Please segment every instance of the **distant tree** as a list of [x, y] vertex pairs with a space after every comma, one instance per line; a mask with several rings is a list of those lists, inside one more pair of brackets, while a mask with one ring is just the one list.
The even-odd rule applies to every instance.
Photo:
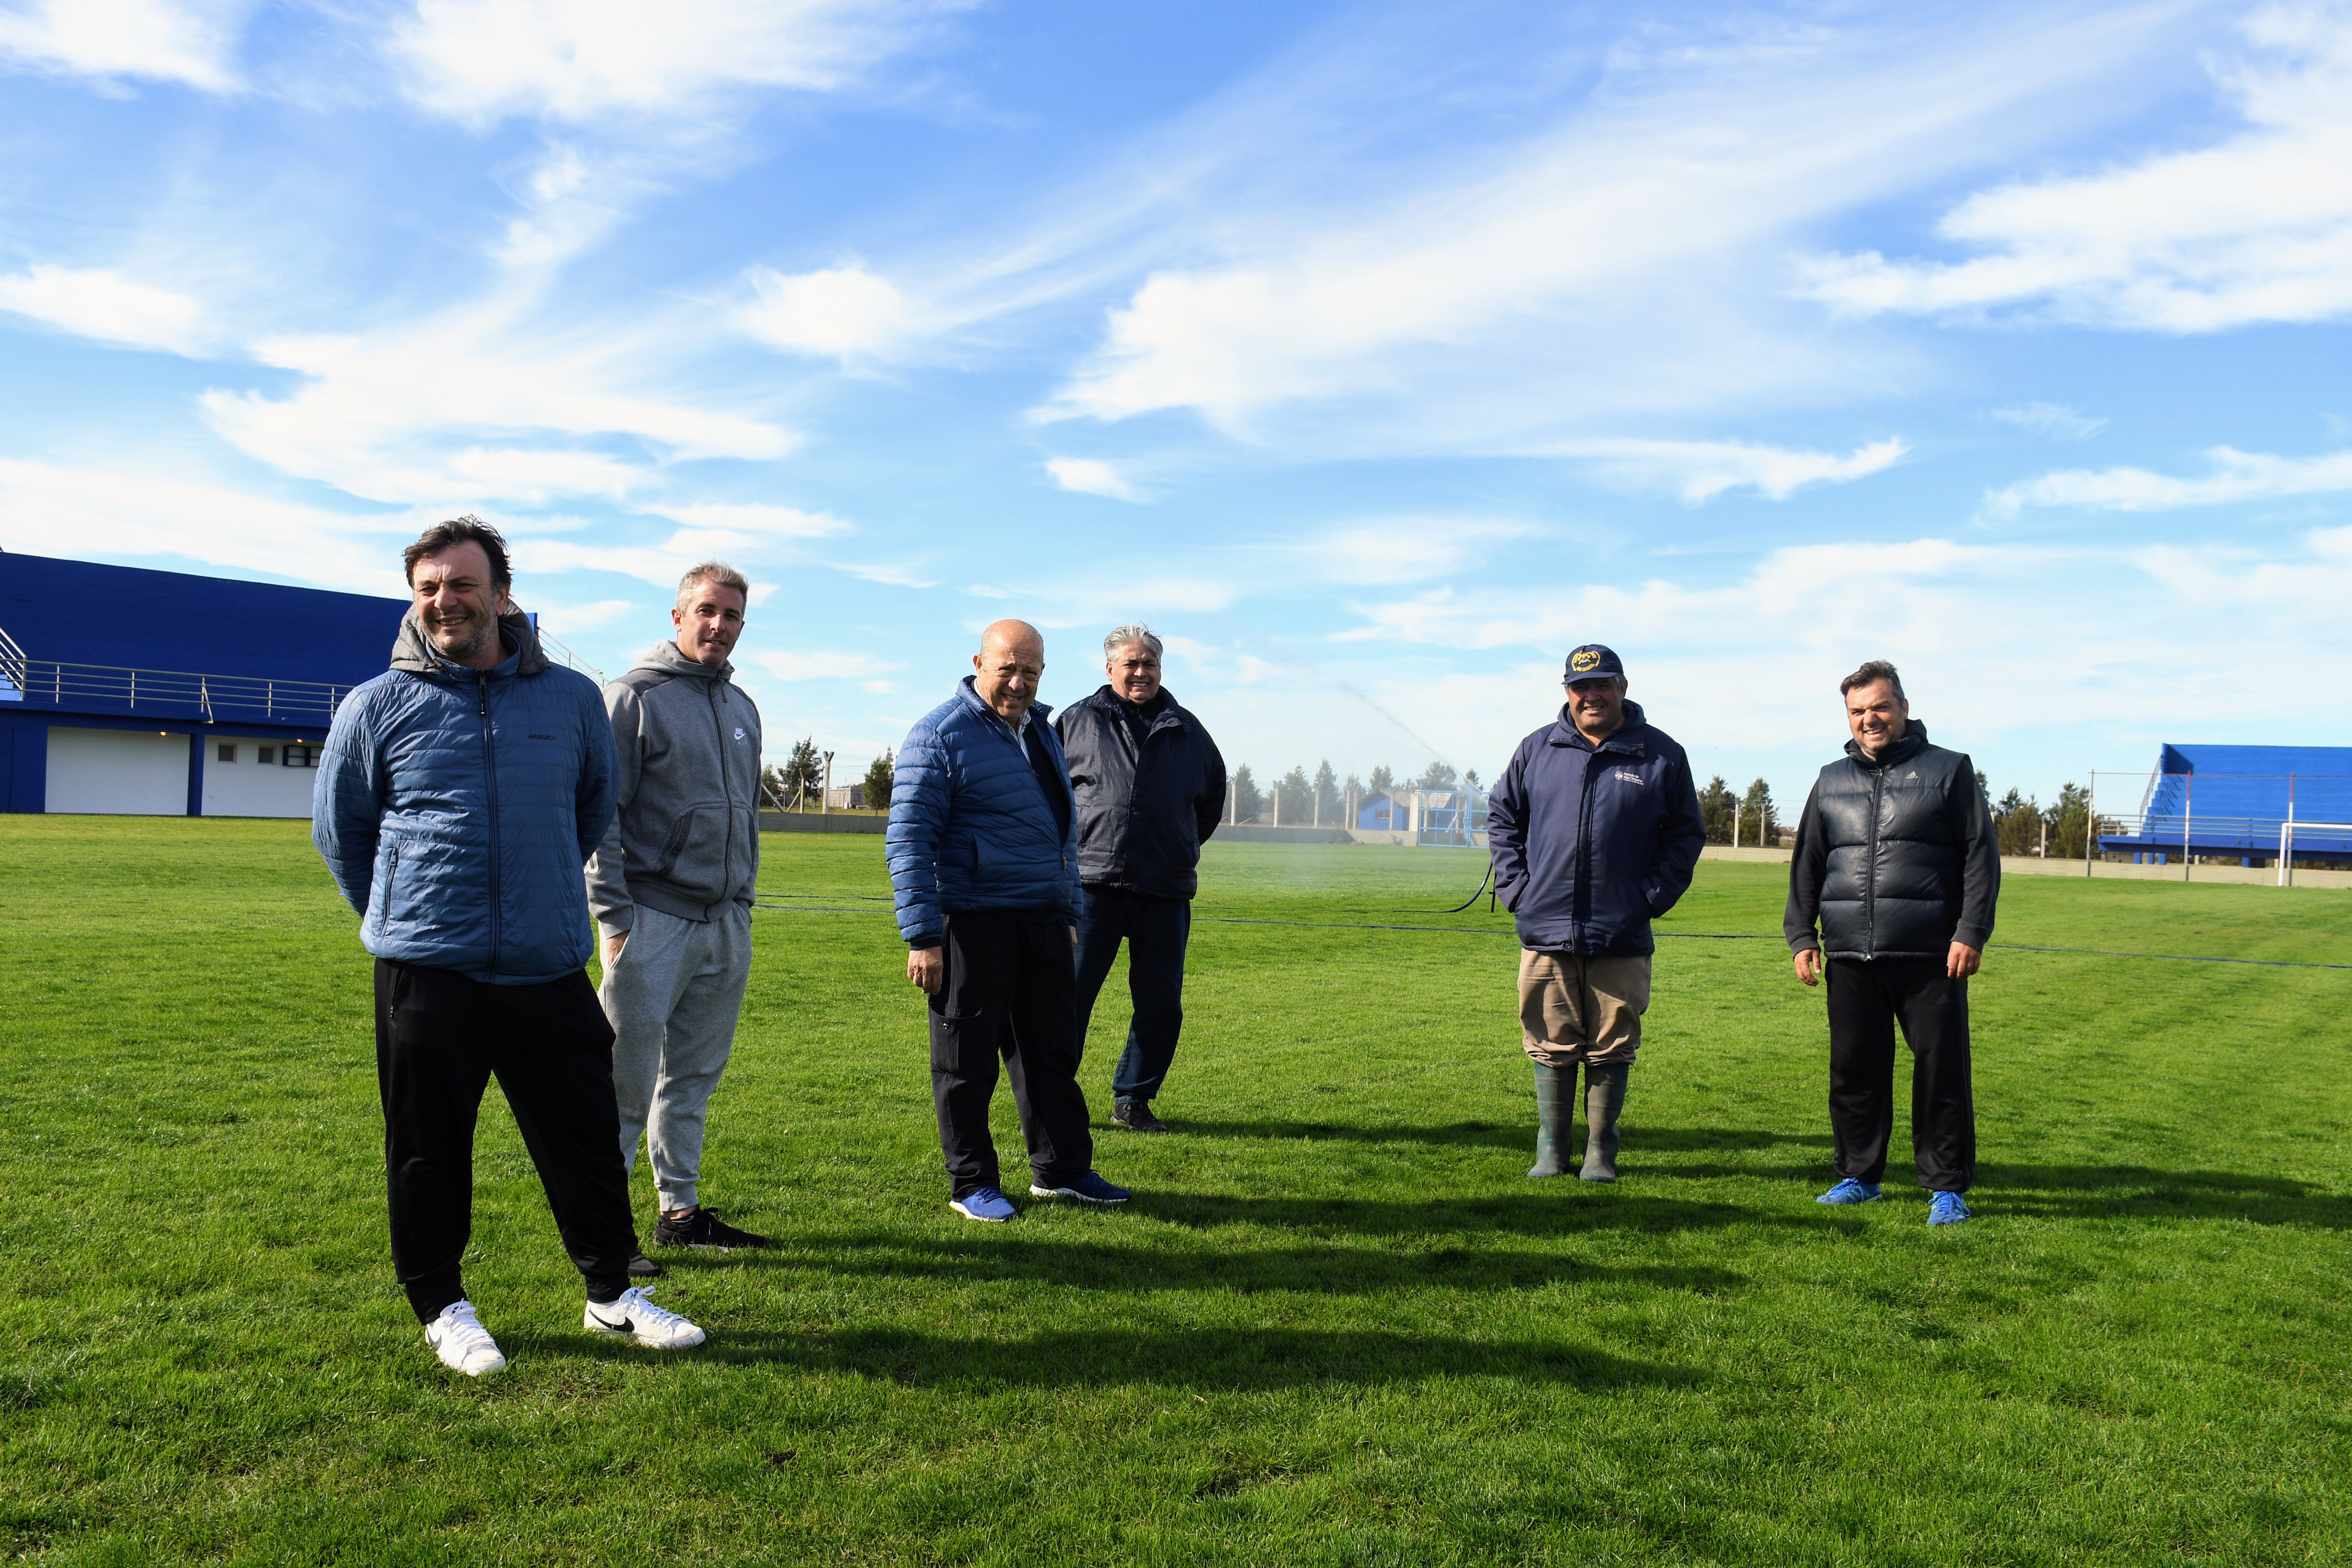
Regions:
[[871, 809], [887, 809], [894, 784], [895, 768], [893, 752], [887, 749], [869, 764], [863, 781], [862, 795], [865, 807]]
[[1729, 845], [1732, 839], [1734, 797], [1721, 775], [1717, 775], [1697, 794], [1706, 844]]
[[[2057, 802], [2043, 812], [2049, 825], [2049, 856], [2060, 858], [2078, 859], [2084, 858], [2091, 827], [2090, 798], [2088, 790], [2070, 781], [2063, 785]], [[2112, 819], [2102, 816], [2097, 828], [2102, 834], [2115, 831]]]
[[771, 785], [780, 801], [788, 807], [799, 810], [814, 798], [822, 786], [824, 768], [822, 757], [810, 736], [794, 743], [785, 762], [781, 767], [771, 770]]
[[1277, 798], [1274, 805], [1276, 825], [1306, 823], [1310, 819], [1312, 783], [1302, 766], [1295, 766], [1279, 780]]
[[1780, 826], [1769, 784], [1759, 777], [1750, 784], [1742, 802], [1740, 840], [1744, 845], [1777, 845]]
[[1478, 793], [1482, 787], [1480, 777], [1475, 769], [1466, 770], [1463, 776], [1462, 783], [1465, 789], [1473, 794]]
[[2044, 816], [2037, 803], [2013, 787], [1991, 809], [2000, 854], [2007, 856], [2031, 856], [2039, 852], [2044, 824]]
[[1451, 790], [1456, 786], [1458, 776], [1455, 770], [1442, 760], [1433, 760], [1415, 783], [1420, 789], [1433, 791]]
[[1342, 817], [1343, 805], [1339, 780], [1326, 759], [1319, 763], [1312, 782], [1314, 807], [1309, 818], [1328, 826], [1339, 824]]
[[1252, 823], [1257, 821], [1265, 805], [1264, 797], [1255, 784], [1248, 765], [1244, 763], [1235, 769], [1231, 778], [1229, 790], [1234, 820], [1240, 823]]
[[1370, 792], [1385, 794], [1391, 793], [1394, 788], [1393, 775], [1391, 769], [1383, 764], [1371, 769], [1369, 780]]

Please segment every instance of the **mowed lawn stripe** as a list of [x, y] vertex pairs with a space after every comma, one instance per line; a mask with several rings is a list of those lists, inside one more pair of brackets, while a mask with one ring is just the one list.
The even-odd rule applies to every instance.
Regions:
[[[41, 1562], [602, 1563], [659, 1553], [711, 1563], [2307, 1563], [2352, 1552], [2352, 1353], [2346, 1350], [2352, 976], [1997, 951], [1973, 993], [1981, 1154], [1978, 1222], [1934, 1234], [1898, 1157], [1885, 1204], [1831, 1211], [1822, 1011], [1774, 942], [1664, 942], [1615, 1188], [1530, 1181], [1532, 1079], [1517, 1043], [1507, 915], [1408, 913], [1461, 902], [1482, 868], [1472, 852], [1212, 844], [1202, 910], [1278, 921], [1457, 925], [1493, 935], [1195, 923], [1184, 1047], [1160, 1107], [1180, 1131], [1140, 1138], [1105, 1125], [1124, 974], [1114, 973], [1087, 1058], [1101, 1168], [1141, 1194], [1125, 1213], [1034, 1205], [1012, 1226], [971, 1226], [945, 1208], [923, 1035], [873, 837], [769, 836], [762, 895], [868, 904], [870, 915], [763, 911], [742, 1037], [712, 1112], [709, 1201], [782, 1243], [770, 1253], [676, 1260], [658, 1298], [712, 1329], [707, 1350], [662, 1360], [581, 1333], [577, 1286], [503, 1104], [485, 1102], [468, 1289], [515, 1364], [475, 1384], [435, 1363], [389, 1276], [365, 957], [298, 823], [14, 817], [0, 831], [0, 1205], [15, 1333], [0, 1355], [0, 1544]], [[2327, 891], [2017, 876], [2004, 889], [2000, 941], [2328, 961], [2352, 950], [2352, 897]], [[1779, 868], [1710, 861], [1662, 931], [1774, 933], [1785, 882]], [[1020, 1134], [1000, 1092], [999, 1144], [1017, 1172]]]

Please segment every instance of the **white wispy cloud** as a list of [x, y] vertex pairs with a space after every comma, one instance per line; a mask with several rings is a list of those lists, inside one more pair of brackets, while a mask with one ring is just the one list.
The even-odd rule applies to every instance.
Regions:
[[228, 92], [238, 86], [231, 58], [237, 27], [250, 5], [239, 4], [182, 4], [173, 0], [33, 0], [29, 5], [0, 11], [0, 67], [100, 79], [130, 79], [178, 83], [209, 92]]
[[737, 324], [751, 337], [772, 347], [794, 353], [848, 360], [887, 356], [918, 330], [908, 302], [891, 282], [855, 264], [788, 276], [757, 265], [745, 274], [755, 299], [734, 312]]
[[1607, 83], [1517, 144], [1481, 142], [1465, 160], [1332, 202], [1290, 196], [1284, 211], [1241, 206], [1217, 214], [1221, 258], [1162, 263], [1109, 315], [1102, 342], [1039, 410], [1044, 417], [1120, 420], [1158, 410], [1190, 409], [1234, 434], [1261, 437], [1268, 412], [1296, 402], [1400, 409], [1394, 421], [1352, 421], [1378, 439], [1516, 452], [1627, 408], [1702, 408], [1824, 395], [1888, 371], [1859, 342], [1836, 353], [1790, 318], [1762, 281], [1804, 226], [2017, 147], [2083, 107], [2066, 94], [2155, 46], [2168, 15], [2155, 5], [2092, 16], [2011, 9], [1876, 26], [1777, 29], [1745, 16], [1704, 37], [1670, 37], [1646, 52], [1629, 40]]
[[1846, 455], [1741, 442], [1603, 438], [1565, 442], [1554, 448], [1559, 455], [1588, 459], [1602, 481], [1627, 489], [1657, 489], [1671, 491], [1695, 505], [1733, 489], [1746, 489], [1778, 501], [1811, 484], [1848, 482], [1891, 468], [1908, 453], [1908, 444], [1895, 437], [1861, 446]]
[[2301, 458], [2243, 452], [2225, 446], [2208, 450], [2210, 472], [2198, 477], [2171, 476], [2131, 467], [2060, 471], [2000, 489], [1985, 497], [1986, 510], [1996, 516], [2012, 517], [2028, 508], [2068, 508], [2117, 511], [2149, 511], [2352, 490], [2352, 450]]
[[713, 98], [747, 89], [836, 91], [856, 80], [868, 68], [921, 37], [932, 22], [956, 6], [897, 0], [682, 0], [655, 7], [622, 0], [419, 0], [413, 16], [394, 28], [387, 45], [407, 94], [428, 110], [474, 126], [518, 116], [575, 123], [615, 116], [663, 118], [708, 114]]
[[772, 650], [754, 654], [753, 661], [773, 675], [784, 679], [800, 680], [829, 679], [868, 680], [905, 668], [902, 663], [879, 659], [863, 653], [842, 650]]
[[1530, 537], [1538, 531], [1535, 525], [1517, 520], [1436, 515], [1357, 521], [1327, 528], [1277, 552], [1289, 570], [1282, 580], [1371, 586], [1423, 583], [1475, 570], [1486, 563], [1496, 545]]
[[828, 537], [851, 531], [851, 524], [833, 515], [771, 503], [713, 502], [660, 503], [651, 509], [680, 523], [694, 528], [729, 531], [751, 535], [785, 539], [810, 539]]
[[2254, 322], [2332, 321], [2352, 310], [2352, 9], [2320, 4], [2263, 6], [2244, 25], [2250, 52], [2218, 68], [2219, 79], [2245, 128], [2195, 152], [2165, 152], [2083, 174], [2009, 183], [1967, 198], [1939, 222], [1938, 234], [1957, 247], [1983, 253], [1960, 261], [1891, 260], [1876, 250], [1811, 259], [1802, 268], [1802, 289], [1842, 312], [1969, 316], [2011, 307], [2094, 325], [2174, 332], [2210, 331]]
[[1090, 458], [1059, 458], [1047, 460], [1044, 466], [1050, 477], [1066, 490], [1133, 502], [1142, 501], [1149, 498], [1110, 461]]
[[123, 467], [97, 470], [0, 457], [0, 547], [32, 553], [70, 552], [77, 557], [166, 556], [351, 591], [404, 597], [399, 552], [427, 521], [415, 512], [342, 513], [248, 493], [211, 480]]
[[1991, 409], [1991, 418], [2028, 432], [2070, 441], [2086, 440], [2108, 426], [2108, 419], [2091, 416], [2073, 407], [2043, 402], [2032, 402]]
[[82, 269], [37, 263], [20, 275], [0, 278], [0, 310], [28, 317], [65, 331], [107, 342], [161, 349], [184, 355], [197, 353], [202, 345], [202, 306], [191, 296], [129, 279], [105, 268]]

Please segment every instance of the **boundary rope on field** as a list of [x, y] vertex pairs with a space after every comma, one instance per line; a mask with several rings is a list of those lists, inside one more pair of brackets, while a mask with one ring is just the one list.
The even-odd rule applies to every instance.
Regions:
[[[2107, 957], [2143, 961], [2182, 962], [2270, 967], [2292, 967], [2352, 972], [2352, 964], [2313, 962], [2080, 949], [2008, 943], [1990, 943], [1990, 950], [2056, 955]], [[1516, 939], [1516, 931], [1508, 928], [1416, 925], [1391, 923], [1318, 921], [1202, 914], [1194, 917], [1201, 921], [1310, 929], [1381, 931], [1480, 936], [1507, 936]], [[1653, 934], [1662, 940], [1785, 942], [1778, 933], [1720, 933], [1658, 931]], [[752, 907], [780, 912], [884, 913], [874, 910], [799, 903], [786, 904], [760, 900]], [[838, 895], [872, 901], [893, 901], [886, 895]], [[782, 898], [809, 899], [821, 895], [774, 895]]]

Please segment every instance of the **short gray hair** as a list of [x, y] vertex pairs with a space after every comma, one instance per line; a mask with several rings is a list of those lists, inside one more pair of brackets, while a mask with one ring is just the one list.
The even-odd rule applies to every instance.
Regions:
[[1895, 700], [1907, 706], [1907, 700], [1895, 667], [1888, 660], [1867, 660], [1841, 682], [1839, 689], [1843, 697], [1856, 689], [1885, 681], [1892, 687]]
[[705, 582], [736, 590], [743, 595], [748, 605], [750, 584], [742, 574], [724, 562], [713, 560], [701, 563], [690, 568], [679, 581], [677, 605], [681, 612], [690, 608], [693, 591], [697, 584]]
[[1104, 653], [1107, 664], [1118, 648], [1139, 643], [1147, 647], [1156, 659], [1163, 655], [1163, 642], [1143, 624], [1137, 623], [1118, 626], [1107, 636], [1104, 641]]

